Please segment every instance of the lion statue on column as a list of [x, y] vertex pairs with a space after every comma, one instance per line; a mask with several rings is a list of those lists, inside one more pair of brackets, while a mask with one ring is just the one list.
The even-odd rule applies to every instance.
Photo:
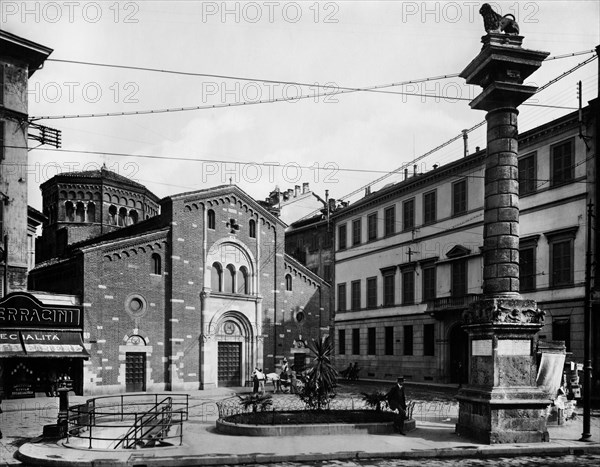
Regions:
[[478, 12], [483, 16], [484, 24], [484, 28], [487, 33], [499, 33], [503, 32], [510, 35], [519, 35], [519, 27], [513, 14], [507, 14], [503, 16], [493, 10], [491, 6], [487, 3], [484, 3]]

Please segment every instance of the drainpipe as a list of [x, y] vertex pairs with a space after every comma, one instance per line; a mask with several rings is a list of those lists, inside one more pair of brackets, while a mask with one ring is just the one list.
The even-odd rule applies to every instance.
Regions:
[[273, 293], [274, 297], [273, 308], [273, 328], [274, 332], [273, 339], [274, 344], [273, 355], [273, 373], [276, 369], [277, 357], [277, 312], [278, 288], [277, 280], [278, 276], [277, 263], [277, 252], [278, 248], [277, 237], [277, 227], [275, 223], [273, 227], [274, 229], [274, 264]]
[[[100, 226], [101, 228], [100, 235], [103, 235], [104, 231], [104, 216], [105, 212], [104, 205], [104, 180], [101, 174], [100, 181], [101, 185], [100, 204]], [[57, 218], [58, 216], [58, 208], [57, 210]]]
[[320, 342], [322, 338], [321, 330], [322, 326], [322, 314], [324, 310], [322, 304], [322, 288], [323, 284], [320, 284], [319, 287], [319, 330], [318, 334], [319, 340]]
[[4, 250], [3, 255], [4, 268], [3, 281], [3, 296], [7, 296], [9, 292], [8, 287], [8, 235], [4, 235], [3, 242], [3, 246]]

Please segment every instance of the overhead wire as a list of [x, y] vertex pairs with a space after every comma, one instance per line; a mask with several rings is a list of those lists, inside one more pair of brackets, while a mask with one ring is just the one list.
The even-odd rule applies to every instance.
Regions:
[[[384, 173], [385, 175], [339, 199], [346, 199], [360, 192], [367, 186], [371, 186], [379, 182], [392, 175], [400, 174], [400, 171], [420, 160], [461, 139], [462, 133], [427, 152], [421, 156], [406, 163], [393, 171], [388, 171], [368, 169], [353, 169], [336, 167], [337, 170], [346, 171], [377, 173]], [[100, 151], [79, 151], [62, 149], [53, 151], [94, 154], [136, 157], [142, 157], [173, 160], [173, 157], [129, 154]], [[538, 92], [548, 87], [598, 57], [594, 56], [578, 64], [566, 72], [555, 78], [538, 89]], [[175, 160], [218, 163], [231, 164], [248, 164], [248, 162], [213, 159], [183, 158], [176, 157]], [[583, 51], [570, 54], [552, 57], [547, 59], [556, 59], [569, 57], [589, 53], [594, 51]], [[468, 129], [467, 132], [470, 133], [485, 124], [485, 120]], [[424, 78], [423, 80], [441, 79], [453, 75], [444, 75], [440, 77]], [[256, 165], [268, 166], [272, 167], [274, 163], [256, 163]], [[361, 88], [349, 88], [352, 92], [357, 92]], [[300, 168], [313, 169], [315, 167], [296, 166]], [[52, 151], [54, 149], [46, 148], [38, 148], [42, 150]], [[413, 84], [416, 80], [404, 82]], [[106, 64], [98, 64], [102, 66], [110, 66]], [[160, 70], [160, 71], [171, 72], [173, 71]], [[392, 85], [397, 85], [401, 83], [394, 83]], [[92, 64], [88, 62], [82, 62], [86, 63]]]
[[[353, 168], [345, 168], [337, 166], [328, 168], [321, 166], [318, 167], [301, 165], [295, 162], [289, 162], [281, 164], [277, 162], [251, 162], [236, 160], [214, 159], [198, 158], [175, 156], [162, 156], [146, 154], [123, 153], [108, 151], [76, 150], [60, 148], [43, 148], [37, 147], [32, 149], [61, 153], [77, 154], [100, 155], [152, 159], [174, 161], [227, 164], [233, 165], [256, 166], [275, 168], [280, 167], [291, 167], [310, 170], [331, 170], [353, 172], [387, 173], [388, 171], [384, 170]], [[27, 149], [26, 146], [6, 145], [3, 147], [21, 149]], [[12, 165], [21, 166], [27, 164], [9, 163], [4, 164], [5, 165]]]
[[[126, 65], [104, 63], [64, 59], [48, 58], [45, 62], [52, 62], [91, 66], [113, 68], [169, 74], [202, 77], [219, 78], [223, 79], [243, 81], [262, 82], [276, 84], [291, 84], [305, 86], [327, 88], [328, 86], [315, 83], [305, 83], [297, 81], [268, 79], [264, 78], [248, 77], [222, 74], [191, 72], [185, 71]], [[549, 61], [559, 59], [568, 58], [580, 55], [595, 53], [595, 49], [587, 50], [558, 55], [548, 57], [543, 61]], [[460, 73], [455, 73], [440, 76], [413, 80], [409, 81], [412, 83], [449, 78], [458, 77]], [[392, 83], [386, 86], [391, 86], [395, 84]], [[344, 88], [348, 90], [354, 88]]]
[[[259, 82], [274, 84], [294, 85], [305, 87], [331, 89], [332, 85], [313, 83], [308, 83], [297, 81], [268, 79], [262, 78], [254, 78], [229, 75], [189, 72], [143, 67], [99, 63], [56, 59], [47, 59], [47, 61], [51, 61], [75, 64], [87, 65], [103, 67], [129, 69], [131, 70], [155, 72], [180, 75], [215, 78], [240, 81]], [[459, 73], [422, 78], [396, 83], [383, 84], [373, 88], [365, 89], [350, 87], [338, 87], [341, 89], [357, 91], [373, 92], [377, 92], [378, 89], [395, 86], [409, 84], [459, 77]]]
[[[347, 199], [378, 183], [392, 175], [397, 174], [404, 169], [437, 151], [449, 145], [450, 144], [463, 138], [463, 134], [462, 132], [444, 143], [416, 158], [412, 161], [406, 164], [405, 164], [383, 176], [359, 188], [344, 196], [339, 198], [341, 201]], [[535, 95], [552, 85], [559, 81], [583, 66], [591, 62], [599, 56], [595, 55], [580, 63], [538, 88]], [[467, 130], [467, 133], [470, 133], [476, 129], [483, 126], [486, 122], [485, 119]], [[305, 219], [311, 217], [310, 213], [302, 219]], [[563, 56], [556, 56], [556, 58], [566, 58]], [[315, 211], [312, 215], [316, 215]]]
[[[443, 99], [454, 101], [468, 101], [472, 99], [455, 96], [445, 96], [434, 94], [426, 94], [384, 90], [391, 87], [404, 86], [417, 83], [457, 77], [460, 74], [450, 74], [400, 82], [362, 87], [346, 87], [335, 85], [322, 85], [292, 81], [284, 81], [239, 77], [224, 75], [208, 74], [127, 66], [104, 64], [89, 62], [78, 62], [54, 59], [54, 61], [100, 66], [189, 75], [193, 76], [218, 77], [226, 79], [256, 81], [261, 82], [313, 87], [324, 89], [334, 89], [333, 92], [302, 94], [297, 96], [226, 103], [158, 109], [131, 111], [80, 114], [35, 116], [31, 117], [31, 121], [44, 120], [126, 116], [157, 114], [202, 110], [255, 105], [270, 103], [293, 101], [321, 97], [360, 92], [378, 92], [386, 94], [393, 94], [416, 97]], [[575, 110], [573, 108], [563, 107], [541, 104], [529, 104], [522, 104], [537, 107], [559, 108]], [[573, 71], [595, 59], [596, 55], [578, 65]], [[582, 52], [554, 58], [564, 58], [591, 52]], [[546, 86], [553, 84], [549, 82]]]
[[[320, 85], [302, 84], [290, 82], [285, 84], [296, 84], [300, 86], [310, 86], [329, 90], [334, 89], [334, 92], [327, 92], [307, 94], [302, 94], [291, 97], [272, 98], [246, 101], [195, 106], [148, 110], [119, 112], [110, 112], [102, 113], [42, 116], [35, 116], [31, 117], [31, 121], [42, 120], [83, 118], [108, 117], [142, 115], [213, 109], [281, 102], [296, 101], [313, 98], [334, 96], [340, 94], [345, 94], [359, 92], [377, 92], [387, 94], [395, 94], [422, 97], [434, 97], [439, 98], [444, 96], [438, 96], [426, 94], [408, 93], [397, 91], [384, 91], [383, 89], [400, 86], [449, 78], [456, 76], [450, 75], [444, 75], [442, 76], [425, 78], [388, 84], [376, 85], [367, 87], [355, 88], [341, 87], [335, 84], [325, 85]], [[460, 100], [467, 100], [467, 98], [452, 97], [449, 99]]]
[[[353, 88], [342, 88], [335, 86], [328, 86], [337, 90], [330, 92], [317, 93], [307, 94], [303, 94], [291, 97], [286, 97], [236, 102], [183, 107], [130, 111], [79, 114], [59, 115], [31, 116], [30, 121], [49, 120], [60, 120], [84, 118], [114, 117], [172, 113], [246, 106], [283, 102], [297, 101], [322, 97], [327, 97], [345, 94], [368, 91], [375, 92], [380, 92], [384, 94], [391, 94], [430, 99], [447, 99], [451, 101], [470, 101], [473, 99], [454, 96], [447, 96], [432, 94], [415, 93], [396, 91], [381, 91], [382, 85], [378, 85], [373, 87]], [[575, 107], [566, 107], [544, 104], [529, 104], [525, 103], [521, 105], [527, 106], [551, 108], [567, 110], [575, 110]], [[393, 86], [398, 86], [415, 83], [411, 82], [394, 84]]]

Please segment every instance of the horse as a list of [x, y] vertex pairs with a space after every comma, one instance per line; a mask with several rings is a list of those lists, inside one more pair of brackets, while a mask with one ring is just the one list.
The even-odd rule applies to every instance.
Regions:
[[270, 383], [271, 382], [273, 384], [274, 392], [281, 392], [281, 379], [279, 374], [274, 372], [266, 374], [266, 384]]
[[282, 378], [280, 374], [274, 372], [266, 374], [266, 383], [273, 382], [274, 392], [283, 392], [288, 390], [293, 393], [297, 388], [297, 381], [294, 385], [295, 376], [291, 376], [291, 375], [286, 378]]

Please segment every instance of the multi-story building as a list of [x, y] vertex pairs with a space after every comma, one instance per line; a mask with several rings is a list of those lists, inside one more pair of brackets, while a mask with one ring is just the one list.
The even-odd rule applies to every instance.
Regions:
[[[255, 365], [274, 372], [284, 356], [300, 371], [308, 358], [307, 339], [316, 339], [329, 333], [331, 325], [328, 313], [329, 285], [284, 252], [284, 223], [233, 184], [168, 197], [160, 201], [160, 214], [137, 222], [126, 222], [118, 229], [75, 243], [67, 243], [63, 254], [38, 264], [29, 276], [32, 289], [79, 295], [83, 308], [83, 342], [90, 355], [89, 360], [71, 368], [71, 377], [82, 382], [83, 390], [87, 394], [123, 391], [180, 390], [242, 385], [248, 381]], [[43, 185], [44, 206], [55, 206], [59, 222], [73, 196], [61, 194], [64, 177], [56, 176]], [[99, 196], [91, 189], [92, 200], [105, 199], [104, 209], [110, 216], [113, 197]], [[86, 216], [82, 219], [60, 227], [67, 230], [85, 227]]]
[[295, 258], [307, 267], [313, 272], [329, 282], [333, 279], [333, 224], [327, 219], [325, 215], [319, 215], [304, 220], [300, 220], [290, 225], [286, 230], [286, 252]]
[[[336, 361], [339, 368], [357, 361], [363, 378], [388, 379], [400, 374], [415, 382], [465, 382], [468, 353], [468, 338], [462, 327], [461, 314], [482, 292], [483, 215], [485, 150], [379, 190], [333, 214], [336, 235], [335, 256], [335, 319]], [[583, 111], [583, 122], [575, 112], [522, 134], [519, 139], [520, 217], [520, 287], [524, 296], [533, 298], [547, 314], [539, 339], [564, 340], [573, 360], [583, 362], [583, 350], [587, 203], [591, 201], [597, 209], [597, 141], [598, 99]], [[594, 365], [598, 371], [599, 324], [596, 317], [593, 330], [595, 336]]]
[[27, 275], [29, 254], [28, 239], [27, 175], [28, 145], [28, 102], [27, 98], [28, 80], [43, 64], [53, 50], [0, 29], [0, 244], [1, 256], [0, 271], [2, 279], [0, 283], [0, 296], [27, 288]]
[[0, 277], [0, 398], [17, 397], [34, 397], [36, 393], [50, 391], [51, 379], [68, 370], [74, 362], [80, 362], [88, 356], [83, 347], [81, 311], [77, 297], [27, 291], [27, 276], [35, 261], [34, 241], [37, 228], [46, 219], [41, 213], [27, 205], [28, 171], [28, 139], [33, 138], [44, 144], [51, 141], [57, 144], [59, 139], [58, 131], [29, 122], [27, 96], [28, 80], [43, 64], [53, 50], [0, 29]]
[[292, 188], [282, 190], [278, 187], [271, 191], [267, 197], [263, 200], [258, 201], [264, 208], [281, 219], [285, 223], [288, 225], [300, 219], [310, 215], [323, 208], [323, 206], [317, 195], [310, 190], [309, 182], [303, 182], [302, 186], [296, 185]]

